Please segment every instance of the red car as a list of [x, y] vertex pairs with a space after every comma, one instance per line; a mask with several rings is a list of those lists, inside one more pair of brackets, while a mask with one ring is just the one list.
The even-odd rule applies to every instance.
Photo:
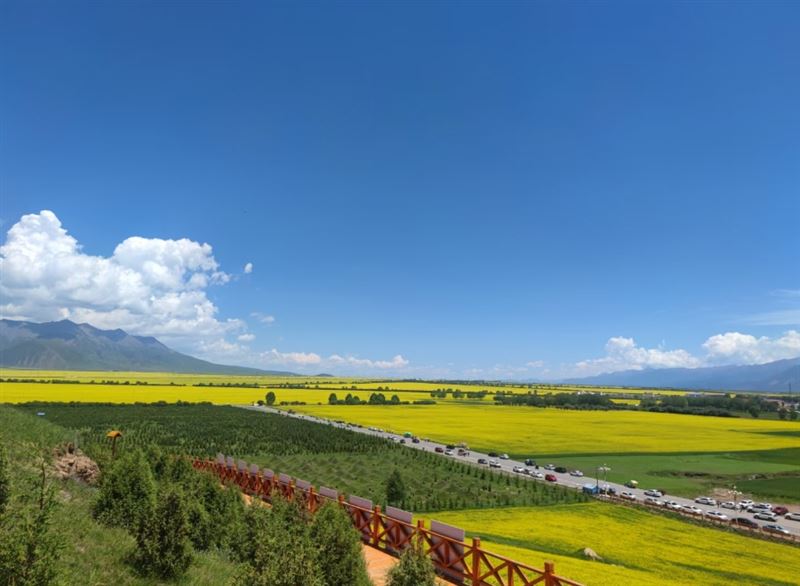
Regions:
[[545, 478], [546, 481], [555, 482], [557, 481], [557, 477], [553, 474], [547, 474], [546, 473]]
[[772, 512], [777, 515], [784, 515], [790, 511], [785, 507], [783, 506], [776, 506], [772, 508]]

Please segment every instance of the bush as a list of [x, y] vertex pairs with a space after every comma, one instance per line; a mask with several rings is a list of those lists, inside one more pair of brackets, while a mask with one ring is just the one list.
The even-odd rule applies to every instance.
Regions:
[[102, 523], [136, 530], [143, 515], [154, 507], [156, 496], [156, 486], [150, 466], [141, 451], [136, 450], [123, 456], [113, 463], [102, 478], [99, 494], [94, 507], [94, 515]]
[[252, 506], [247, 515], [247, 520], [239, 550], [239, 557], [248, 564], [234, 579], [234, 584], [244, 586], [324, 586], [321, 569], [317, 561], [316, 546], [311, 540], [308, 523], [305, 514], [298, 505], [276, 499], [271, 510], [258, 506]]
[[436, 582], [436, 576], [433, 564], [429, 557], [424, 554], [421, 544], [415, 544], [404, 552], [400, 559], [399, 563], [390, 570], [387, 575], [387, 586], [435, 586]]
[[163, 579], [171, 579], [183, 576], [192, 561], [189, 542], [189, 524], [186, 504], [180, 491], [175, 487], [170, 487], [160, 494], [156, 507], [146, 512], [141, 518], [136, 534], [137, 548], [133, 555], [134, 563], [142, 574], [156, 576]]
[[52, 516], [56, 505], [54, 488], [46, 482], [45, 466], [43, 462], [38, 486], [25, 490], [18, 503], [0, 516], [0, 584], [7, 584], [17, 586], [44, 586], [53, 582], [57, 576], [57, 564], [63, 544], [62, 540], [52, 529]]
[[8, 501], [10, 498], [10, 476], [8, 466], [8, 460], [6, 452], [4, 448], [0, 445], [0, 515], [2, 515], [6, 508]]
[[360, 536], [345, 511], [339, 505], [327, 504], [315, 513], [310, 530], [311, 541], [319, 548], [317, 552], [317, 564], [321, 568], [323, 583], [327, 586], [371, 586], [363, 554]]

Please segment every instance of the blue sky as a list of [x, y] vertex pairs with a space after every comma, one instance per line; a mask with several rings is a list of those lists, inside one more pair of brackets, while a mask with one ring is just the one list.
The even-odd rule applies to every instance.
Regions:
[[299, 371], [401, 376], [544, 378], [631, 368], [758, 362], [800, 354], [800, 4], [789, 2], [595, 3], [3, 2], [0, 15], [2, 85], [0, 96], [0, 213], [4, 245], [0, 307], [5, 317], [41, 320], [63, 317], [157, 335], [175, 347], [217, 361]]

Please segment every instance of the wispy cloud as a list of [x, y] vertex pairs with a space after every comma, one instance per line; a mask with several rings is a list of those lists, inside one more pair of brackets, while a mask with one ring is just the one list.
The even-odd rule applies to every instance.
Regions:
[[273, 315], [266, 314], [261, 312], [253, 312], [249, 315], [257, 320], [262, 323], [267, 325], [271, 325], [275, 323], [276, 319]]

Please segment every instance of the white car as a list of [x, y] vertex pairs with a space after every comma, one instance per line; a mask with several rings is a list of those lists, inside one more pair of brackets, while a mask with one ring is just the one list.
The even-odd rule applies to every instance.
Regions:
[[584, 473], [582, 471], [578, 470], [574, 470], [570, 472], [570, 475], [574, 477], [583, 477], [584, 475]]
[[453, 450], [448, 449], [448, 450], [445, 451], [445, 455], [448, 456], [453, 456], [454, 454]]
[[768, 510], [772, 510], [773, 506], [769, 503], [756, 503], [758, 504], [754, 504], [749, 508], [755, 509]]
[[731, 518], [725, 514], [719, 511], [714, 510], [710, 510], [705, 513], [707, 517], [717, 520], [722, 521], [727, 521]]
[[697, 497], [695, 500], [696, 503], [706, 505], [712, 506], [716, 506], [717, 503], [715, 499], [708, 497], [703, 496], [701, 497]]
[[731, 501], [728, 501], [720, 503], [720, 507], [728, 509], [736, 509], [737, 507], [735, 503]]
[[649, 489], [644, 491], [644, 494], [651, 497], [660, 498], [664, 495], [661, 491], [654, 489]]
[[544, 478], [544, 474], [540, 472], [536, 471], [530, 473], [531, 476], [538, 479], [542, 479]]
[[674, 501], [666, 501], [665, 506], [665, 507], [669, 509], [678, 511], [684, 508], [683, 507], [683, 506], [673, 500]]
[[741, 510], [745, 510], [749, 507], [755, 503], [751, 500], [747, 499], [740, 501], [738, 506]]
[[488, 465], [492, 468], [500, 468], [501, 466], [496, 460], [492, 459], [493, 460], [489, 460]]
[[638, 498], [632, 493], [627, 491], [623, 491], [620, 495], [623, 499], [634, 501]]
[[754, 518], [757, 519], [769, 521], [773, 523], [777, 521], [777, 516], [772, 513], [768, 511], [761, 511], [763, 512], [758, 512], [754, 514]]
[[788, 520], [800, 521], [800, 513], [794, 513], [790, 512], [790, 513], [785, 514], [784, 518]]
[[684, 507], [683, 506], [683, 511], [690, 514], [697, 515], [701, 515], [703, 514], [703, 510], [693, 505], [688, 505]]
[[525, 473], [525, 468], [524, 468], [521, 466], [514, 466], [512, 470], [516, 473], [521, 473], [519, 474]]
[[656, 506], [662, 506], [664, 505], [663, 501], [651, 496], [647, 496], [644, 500], [645, 503]]
[[509, 458], [508, 454], [504, 453], [500, 455], [499, 458], [505, 460], [509, 459]]

